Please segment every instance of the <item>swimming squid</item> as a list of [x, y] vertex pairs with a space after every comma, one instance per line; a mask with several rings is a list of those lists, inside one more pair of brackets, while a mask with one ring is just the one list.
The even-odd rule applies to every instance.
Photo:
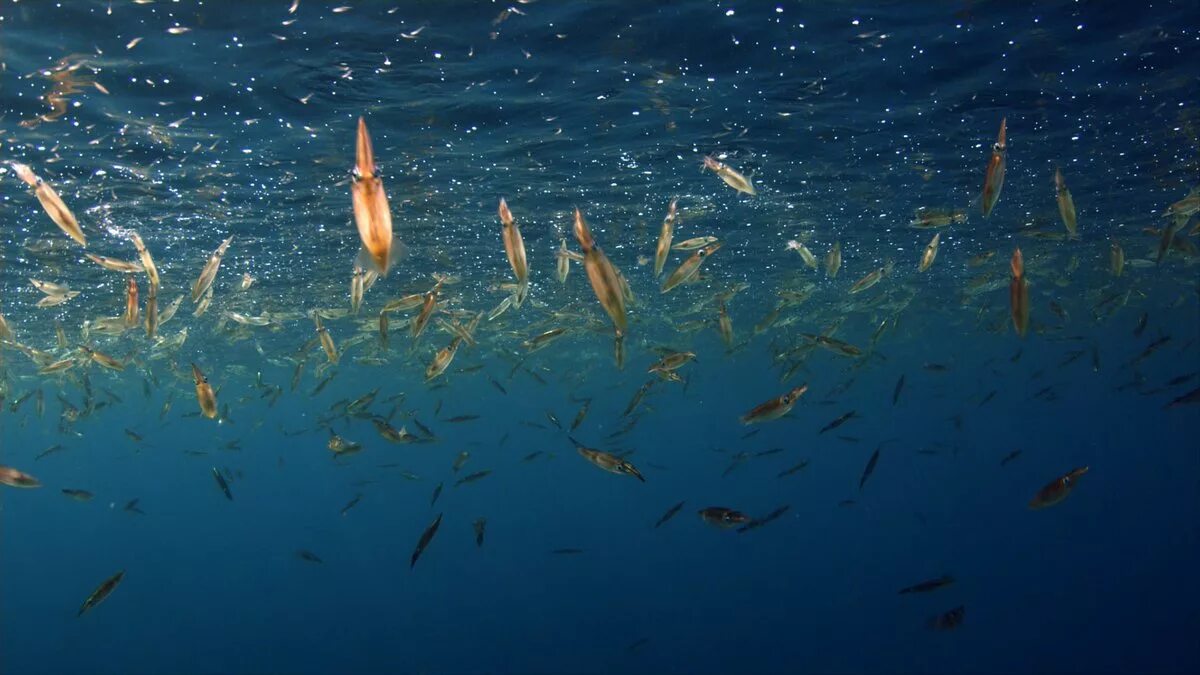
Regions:
[[34, 190], [36, 197], [46, 212], [59, 228], [82, 246], [86, 247], [86, 238], [79, 224], [74, 215], [51, 186], [39, 177], [27, 166], [13, 161], [11, 164], [18, 177]]
[[214, 419], [217, 417], [217, 403], [215, 394], [207, 378], [193, 362], [192, 370], [195, 386], [197, 399], [200, 406], [202, 415], [207, 418]]
[[835, 278], [842, 264], [842, 254], [840, 241], [835, 243], [829, 252], [826, 257], [825, 264], [827, 275], [831, 278]]
[[1078, 238], [1076, 212], [1072, 196], [1065, 183], [1061, 170], [1056, 168], [1054, 179], [1056, 190], [1056, 198], [1061, 218], [1068, 232], [1069, 238], [1073, 239]]
[[351, 188], [354, 215], [362, 246], [357, 263], [361, 267], [373, 269], [385, 277], [390, 267], [402, 254], [403, 247], [393, 234], [391, 213], [382, 181], [378, 176], [370, 137], [364, 120], [361, 116], [358, 121], [356, 144], [356, 161]]
[[585, 269], [594, 292], [601, 305], [610, 317], [618, 335], [624, 335], [627, 328], [627, 321], [623, 286], [615, 268], [596, 244], [584, 219], [580, 210], [575, 209], [574, 233], [583, 251]]
[[698, 514], [706, 523], [722, 529], [729, 529], [735, 526], [747, 523], [750, 519], [747, 515], [735, 510], [724, 507], [709, 507], [699, 511]]
[[426, 382], [430, 381], [442, 374], [449, 366], [455, 357], [457, 349], [463, 340], [461, 337], [455, 337], [448, 346], [441, 349], [437, 352], [433, 360], [426, 369], [425, 376]]
[[745, 414], [741, 416], [740, 421], [746, 425], [778, 419], [790, 412], [798, 400], [807, 390], [807, 385], [802, 385], [789, 391], [782, 395], [760, 404]]
[[751, 182], [750, 179], [723, 163], [710, 156], [704, 157], [704, 168], [713, 171], [728, 185], [739, 192], [752, 196], [756, 195], [756, 191]]
[[191, 292], [191, 297], [194, 303], [211, 288], [223, 257], [234, 238], [230, 237], [223, 241], [210, 257], [197, 279], [194, 283]]
[[90, 253], [85, 253], [85, 257], [89, 259], [108, 270], [126, 273], [140, 273], [144, 271], [143, 266], [139, 263], [120, 260], [97, 255]]
[[722, 246], [719, 241], [697, 250], [674, 271], [663, 284], [661, 292], [666, 293], [681, 284], [695, 278], [703, 261]]
[[1012, 277], [1010, 284], [1010, 297], [1011, 313], [1014, 326], [1019, 336], [1023, 338], [1027, 332], [1029, 320], [1029, 307], [1028, 286], [1023, 273], [1023, 259], [1020, 249], [1016, 248], [1010, 262]]
[[501, 198], [498, 209], [498, 213], [502, 226], [502, 236], [506, 254], [518, 285], [518, 289], [514, 296], [514, 303], [518, 308], [523, 302], [528, 284], [528, 272], [524, 242], [519, 229], [514, 220], [505, 200]]
[[993, 147], [986, 172], [981, 201], [982, 214], [986, 218], [990, 215], [1000, 195], [1004, 180], [1006, 160], [1006, 118], [1002, 118], [997, 140]]
[[160, 279], [157, 268], [152, 257], [140, 236], [136, 231], [130, 231], [128, 235], [138, 253], [143, 268], [147, 275], [151, 285], [152, 289], [157, 289], [160, 285]]
[[927, 271], [933, 263], [936, 257], [938, 251], [940, 240], [940, 232], [935, 234], [924, 250], [919, 264], [918, 271], [923, 272]]
[[1110, 270], [1113, 276], [1119, 277], [1122, 275], [1125, 262], [1124, 252], [1121, 246], [1113, 239], [1110, 245]]
[[1041, 489], [1028, 504], [1030, 509], [1040, 509], [1057, 504], [1065, 499], [1073, 490], [1079, 478], [1088, 471], [1089, 467], [1083, 466], [1072, 470], [1050, 482]]
[[668, 212], [663, 221], [657, 245], [654, 266], [654, 273], [655, 277], [660, 276], [670, 251], [677, 210], [677, 199], [672, 199], [669, 205]]
[[131, 328], [136, 326], [139, 317], [138, 288], [137, 284], [133, 275], [127, 275], [126, 305], [126, 310], [124, 316], [124, 323], [126, 327]]

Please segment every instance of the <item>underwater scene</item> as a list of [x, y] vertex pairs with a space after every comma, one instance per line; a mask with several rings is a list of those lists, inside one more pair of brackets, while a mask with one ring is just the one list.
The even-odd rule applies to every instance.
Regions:
[[1200, 5], [1190, 2], [615, 1], [5, 0], [0, 5], [0, 673], [1183, 673], [1200, 671]]

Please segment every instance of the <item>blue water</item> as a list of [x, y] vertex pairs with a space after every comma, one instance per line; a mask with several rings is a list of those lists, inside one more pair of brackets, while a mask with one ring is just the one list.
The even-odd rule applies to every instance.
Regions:
[[[1188, 3], [759, 3], [677, 2], [385, 3], [185, 2], [112, 0], [0, 6], [0, 309], [14, 336], [0, 345], [0, 464], [37, 477], [39, 489], [0, 486], [0, 671], [13, 673], [720, 672], [1190, 672], [1200, 669], [1200, 458], [1195, 451], [1200, 405], [1167, 405], [1200, 385], [1200, 300], [1194, 216], [1161, 263], [1156, 260], [1163, 211], [1200, 183], [1200, 11]], [[161, 272], [160, 309], [189, 288], [220, 241], [233, 235], [203, 316], [188, 297], [159, 338], [187, 340], [165, 348], [138, 328], [113, 337], [89, 328], [124, 311], [125, 275], [101, 269], [57, 229], [8, 162], [23, 162], [55, 188], [83, 225], [90, 253], [135, 261], [125, 230], [139, 231]], [[530, 299], [479, 327], [444, 376], [426, 384], [423, 370], [451, 336], [432, 323], [415, 345], [402, 312], [391, 315], [389, 350], [380, 350], [376, 319], [387, 300], [428, 291], [444, 273], [439, 319], [497, 307], [511, 278], [495, 210], [507, 198], [529, 249]], [[356, 119], [366, 117], [406, 258], [367, 292], [359, 315], [346, 315], [358, 238], [349, 199]], [[625, 368], [614, 365], [611, 326], [578, 263], [560, 285], [554, 259], [577, 206], [633, 292]], [[649, 263], [671, 198], [680, 200], [676, 240], [711, 234], [724, 242], [693, 281], [662, 295]], [[917, 207], [965, 209], [968, 221], [941, 229], [940, 253], [929, 272], [915, 269], [932, 231], [908, 226]], [[572, 437], [632, 461], [646, 480], [603, 472], [580, 457], [565, 431], [587, 398], [592, 405]], [[1009, 258], [1018, 246], [1025, 257], [1032, 325], [1022, 340], [1009, 321]], [[1008, 126], [1007, 180], [987, 220], [977, 204], [1001, 118]], [[622, 414], [664, 350], [694, 351], [679, 383], [659, 381], [629, 417]], [[786, 418], [746, 427], [741, 414], [805, 382], [809, 389]], [[703, 523], [697, 511], [717, 505], [776, 520], [744, 533]], [[1079, 238], [1067, 240], [1054, 200], [1053, 169], [1061, 167], [1078, 208]], [[1090, 467], [1066, 500], [1042, 510], [1027, 507], [1041, 487], [1080, 466]], [[222, 421], [199, 418], [189, 364], [195, 361], [218, 389]], [[759, 194], [743, 196], [700, 167], [708, 153], [751, 177]], [[371, 415], [416, 433], [419, 420], [437, 440], [397, 446], [378, 435]], [[29, 277], [67, 285], [80, 295], [43, 309]], [[736, 336], [731, 350], [720, 340], [714, 296], [745, 284], [726, 304]], [[342, 353], [335, 367], [312, 341], [316, 309]], [[863, 350], [857, 358], [813, 348], [803, 334], [827, 334]], [[61, 375], [41, 374], [28, 349], [81, 362]], [[119, 569], [126, 575], [109, 597], [77, 617], [85, 597]], [[812, 283], [812, 297], [765, 322], [781, 295]], [[125, 362], [124, 371], [106, 370], [80, 356], [83, 343]], [[521, 342], [558, 326], [567, 335], [533, 354]], [[363, 450], [338, 459], [326, 448], [331, 429]], [[442, 526], [411, 569], [413, 546], [439, 513]], [[945, 574], [956, 582], [925, 594], [898, 590]], [[839, 241], [845, 257], [840, 274], [827, 276], [823, 257]], [[345, 403], [379, 388], [363, 417], [345, 414]], [[893, 262], [876, 286], [851, 296], [851, 284]], [[935, 631], [929, 621], [961, 605], [959, 626]], [[803, 241], [823, 264], [811, 271], [787, 242]], [[270, 326], [237, 326], [227, 313], [274, 317]], [[1122, 277], [1108, 271], [1113, 240], [1128, 258]], [[214, 484], [213, 468], [226, 475], [232, 501]], [[488, 522], [482, 547], [471, 529], [477, 517]], [[57, 111], [45, 94], [68, 82]], [[70, 500], [61, 489], [88, 490], [91, 501]], [[678, 515], [655, 529], [666, 509], [682, 501]], [[85, 413], [64, 423], [64, 402]], [[690, 254], [672, 253], [668, 274]], [[465, 474], [493, 473], [455, 488]]]

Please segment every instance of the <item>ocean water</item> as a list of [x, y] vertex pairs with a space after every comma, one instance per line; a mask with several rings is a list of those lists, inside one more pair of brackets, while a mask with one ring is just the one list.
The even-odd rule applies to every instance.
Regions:
[[[1200, 182], [1200, 11], [1193, 3], [431, 2], [102, 2], [0, 4], [0, 312], [11, 332], [0, 343], [0, 462], [41, 487], [0, 486], [0, 671], [7, 673], [591, 673], [1193, 672], [1200, 668], [1200, 460], [1195, 439], [1200, 417], [1200, 262], [1193, 190]], [[351, 200], [357, 118], [366, 119], [403, 257], [350, 308], [358, 235]], [[571, 228], [576, 207], [630, 290], [623, 368], [614, 361], [614, 329], [579, 261], [556, 279], [559, 246], [581, 251]], [[83, 254], [139, 261], [128, 233], [138, 231], [159, 271], [158, 311], [185, 295], [176, 315], [149, 337], [143, 323], [104, 331], [126, 310], [127, 275], [102, 268]], [[672, 198], [678, 202], [673, 241], [711, 235], [721, 243], [690, 281], [662, 294], [662, 281], [692, 254], [675, 250], [656, 278], [655, 247]], [[513, 288], [496, 206], [505, 198], [523, 234], [529, 268], [527, 298], [490, 320]], [[13, 163], [24, 164], [59, 194], [88, 237], [85, 250], [57, 228]], [[387, 302], [436, 290], [432, 319], [419, 339], [411, 336], [412, 310], [390, 311], [386, 348], [377, 328]], [[1002, 119], [1006, 123], [1004, 188], [986, 219], [979, 201]], [[1014, 330], [1011, 257], [1021, 249], [1030, 320], [1023, 338]], [[808, 388], [783, 418], [743, 425], [746, 411], [804, 385]], [[189, 294], [207, 259], [231, 236], [201, 315]], [[484, 313], [444, 374], [425, 381], [434, 354]], [[1069, 237], [1055, 198], [1059, 168], [1077, 207], [1078, 237]], [[702, 167], [710, 155], [750, 180], [757, 194], [742, 194]], [[1061, 503], [1030, 508], [1042, 488], [1085, 466]], [[635, 467], [642, 477], [603, 471], [577, 452], [577, 443]], [[201, 417], [191, 364], [216, 388], [217, 418]], [[673, 382], [647, 369], [673, 351], [694, 353]], [[913, 227], [919, 208], [963, 214], [937, 230]], [[718, 528], [699, 516], [709, 506], [737, 510], [749, 522]], [[120, 584], [90, 608], [84, 599], [120, 570]], [[339, 358], [332, 364], [316, 338], [317, 312]], [[936, 230], [941, 247], [926, 272], [917, 265]], [[64, 285], [79, 295], [42, 294], [29, 279]], [[537, 351], [525, 342], [555, 328], [565, 333]], [[441, 524], [414, 564], [414, 548], [435, 518]], [[930, 591], [899, 591], [946, 575], [954, 580]], [[83, 347], [111, 356], [123, 370], [102, 367]], [[150, 279], [133, 273], [144, 314]], [[734, 331], [727, 345], [718, 326], [723, 305]], [[843, 254], [836, 276], [825, 265], [835, 244]], [[818, 260], [810, 269], [790, 242], [802, 243]], [[879, 269], [878, 283], [852, 294], [856, 282]], [[1114, 244], [1126, 258], [1120, 277], [1111, 270]], [[331, 433], [360, 450], [332, 453]], [[417, 442], [388, 442], [389, 426]]]

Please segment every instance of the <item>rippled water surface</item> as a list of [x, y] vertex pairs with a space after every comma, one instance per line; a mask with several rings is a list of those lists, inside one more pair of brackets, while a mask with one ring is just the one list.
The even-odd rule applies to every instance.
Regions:
[[[24, 2], [0, 4], [0, 610], [0, 671], [17, 673], [404, 672], [1189, 672], [1200, 668], [1199, 601], [1200, 254], [1200, 11], [1190, 3], [520, 2]], [[367, 124], [403, 256], [351, 306], [360, 238], [351, 204], [357, 120]], [[619, 365], [613, 327], [580, 260], [560, 282], [561, 247], [582, 254], [572, 226], [576, 207], [628, 291]], [[656, 276], [655, 245], [675, 199], [674, 242], [712, 236], [720, 243], [689, 282], [660, 291], [692, 251], [673, 251]], [[496, 211], [503, 196], [522, 233], [530, 272], [520, 306]], [[57, 193], [82, 227], [86, 249], [61, 232], [19, 173], [27, 168]], [[1005, 182], [988, 217], [980, 199], [1003, 119]], [[137, 263], [136, 231], [161, 279], [105, 269], [84, 254]], [[744, 425], [743, 414], [790, 391], [804, 391], [786, 416]], [[191, 295], [205, 262], [230, 237], [208, 297]], [[756, 194], [739, 193], [703, 164], [708, 155], [746, 178]], [[215, 389], [215, 419], [200, 415], [192, 363]], [[1077, 237], [1065, 227], [1054, 179], [1058, 170], [1075, 204]], [[384, 309], [416, 294], [432, 308], [424, 333], [411, 335], [419, 308]], [[669, 375], [647, 369], [679, 351], [695, 357]], [[441, 348], [458, 346], [446, 372], [425, 377]], [[175, 317], [147, 330], [151, 297], [160, 316], [180, 297]], [[701, 516], [712, 506], [737, 511], [725, 528]], [[915, 227], [932, 212], [958, 215], [942, 228]], [[137, 315], [123, 321], [132, 280]], [[917, 268], [936, 233], [937, 258]]]

